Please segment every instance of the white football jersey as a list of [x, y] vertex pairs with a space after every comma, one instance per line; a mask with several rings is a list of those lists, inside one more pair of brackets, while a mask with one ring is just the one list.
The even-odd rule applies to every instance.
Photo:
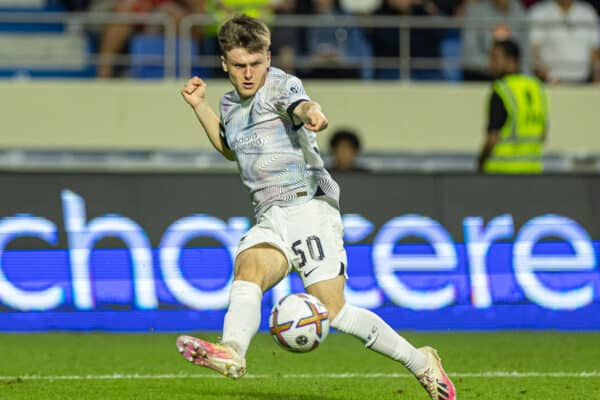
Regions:
[[234, 89], [222, 97], [220, 106], [221, 118], [221, 134], [226, 144], [234, 153], [243, 183], [249, 189], [256, 215], [260, 215], [272, 205], [286, 206], [304, 203], [319, 195], [325, 196], [337, 207], [339, 199], [339, 187], [326, 170], [316, 142], [316, 134], [304, 128], [301, 124], [295, 126], [291, 113], [297, 104], [310, 99], [306, 93], [300, 79], [275, 68], [270, 68], [264, 84], [253, 97], [242, 100]]

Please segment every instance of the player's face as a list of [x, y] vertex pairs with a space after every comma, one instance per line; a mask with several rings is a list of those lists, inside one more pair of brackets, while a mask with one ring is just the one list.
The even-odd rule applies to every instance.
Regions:
[[239, 95], [243, 99], [251, 97], [264, 85], [271, 59], [270, 53], [266, 50], [250, 54], [246, 48], [236, 48], [226, 52], [222, 59], [223, 70], [229, 74], [229, 79]]

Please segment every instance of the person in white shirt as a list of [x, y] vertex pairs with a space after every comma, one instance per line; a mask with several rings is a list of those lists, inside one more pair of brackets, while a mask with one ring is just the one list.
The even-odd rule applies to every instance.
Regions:
[[536, 74], [542, 79], [549, 82], [563, 82], [576, 83], [587, 82], [590, 78], [595, 82], [600, 82], [600, 36], [598, 24], [598, 17], [592, 7], [586, 3], [576, 0], [549, 0], [531, 7], [530, 15], [531, 23], [530, 40]]
[[[465, 26], [462, 31], [463, 53], [463, 74], [465, 80], [487, 80], [491, 78], [491, 73], [489, 69], [489, 55], [493, 48], [495, 41], [512, 39], [522, 46], [527, 41], [527, 28], [519, 23], [526, 18], [526, 12], [519, 0], [486, 0], [478, 2], [471, 2], [466, 6], [465, 17]], [[485, 18], [496, 19], [495, 23], [486, 28], [476, 23]]]

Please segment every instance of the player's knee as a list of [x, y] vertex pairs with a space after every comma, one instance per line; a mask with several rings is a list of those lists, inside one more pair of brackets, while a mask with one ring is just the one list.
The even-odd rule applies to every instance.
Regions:
[[234, 280], [245, 281], [254, 283], [261, 287], [264, 292], [266, 290], [265, 286], [266, 278], [260, 269], [255, 266], [256, 265], [245, 263], [247, 264], [241, 263], [236, 266], [234, 274]]

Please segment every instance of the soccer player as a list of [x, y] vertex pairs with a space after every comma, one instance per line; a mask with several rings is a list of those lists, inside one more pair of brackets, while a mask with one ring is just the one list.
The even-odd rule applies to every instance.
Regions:
[[215, 149], [228, 159], [236, 161], [244, 184], [250, 191], [257, 222], [240, 241], [235, 258], [234, 279], [231, 288], [228, 310], [225, 317], [221, 342], [213, 343], [187, 335], [177, 338], [177, 348], [186, 359], [194, 364], [210, 368], [228, 377], [240, 379], [246, 372], [245, 356], [252, 338], [259, 329], [262, 295], [294, 269], [299, 273], [307, 292], [318, 298], [327, 307], [332, 327], [360, 338], [367, 347], [401, 363], [414, 374], [433, 400], [455, 400], [455, 388], [443, 369], [438, 353], [431, 347], [415, 348], [374, 313], [345, 303], [343, 294], [346, 278], [346, 255], [343, 245], [343, 227], [338, 207], [339, 187], [325, 169], [315, 139], [316, 133], [327, 128], [328, 121], [319, 104], [308, 97], [300, 80], [270, 65], [270, 32], [262, 21], [242, 15], [230, 19], [223, 24], [218, 33], [222, 65], [234, 89], [223, 96], [220, 105], [220, 117], [214, 112], [206, 100], [207, 83], [195, 76], [185, 84], [181, 92], [186, 102], [191, 106]]

